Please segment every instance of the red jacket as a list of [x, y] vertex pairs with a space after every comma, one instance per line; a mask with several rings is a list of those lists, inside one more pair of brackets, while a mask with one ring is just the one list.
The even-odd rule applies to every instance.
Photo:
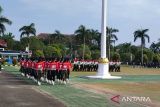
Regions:
[[35, 67], [36, 62], [34, 61], [32, 61], [32, 65], [31, 66], [33, 70]]
[[25, 61], [24, 63], [24, 67], [27, 68], [28, 68], [28, 61]]
[[32, 68], [32, 61], [29, 60], [28, 63], [28, 68]]
[[44, 61], [42, 61], [35, 64], [35, 69], [36, 71], [41, 70], [39, 71], [44, 71]]
[[46, 70], [50, 69], [49, 68], [49, 64], [51, 63], [47, 61], [46, 63], [45, 61], [44, 68]]
[[62, 70], [69, 70], [70, 71], [72, 67], [72, 64], [69, 62], [64, 62], [62, 66]]
[[58, 67], [58, 63], [56, 62], [51, 62], [49, 65], [49, 69], [52, 70], [56, 70], [60, 67]]
[[20, 64], [23, 68], [25, 63], [25, 62], [26, 61], [22, 60], [21, 59]]

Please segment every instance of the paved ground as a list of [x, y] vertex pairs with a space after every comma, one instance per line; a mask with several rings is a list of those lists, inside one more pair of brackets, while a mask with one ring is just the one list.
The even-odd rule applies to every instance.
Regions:
[[4, 72], [0, 72], [0, 107], [65, 107], [64, 104], [63, 104], [56, 99], [53, 98], [53, 97], [46, 94], [37, 90], [36, 87], [37, 86], [31, 85], [18, 77], [15, 76], [11, 74]]

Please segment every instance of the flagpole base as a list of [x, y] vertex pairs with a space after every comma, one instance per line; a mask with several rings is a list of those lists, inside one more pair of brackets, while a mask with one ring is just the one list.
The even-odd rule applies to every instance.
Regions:
[[121, 79], [121, 77], [119, 76], [111, 76], [111, 74], [109, 72], [109, 60], [108, 62], [107, 58], [104, 58], [102, 61], [102, 57], [99, 62], [97, 75], [93, 76], [87, 76], [87, 78], [101, 79]]

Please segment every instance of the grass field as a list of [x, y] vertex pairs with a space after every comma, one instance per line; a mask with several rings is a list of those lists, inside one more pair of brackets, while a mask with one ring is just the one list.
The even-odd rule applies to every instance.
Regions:
[[[116, 80], [107, 80], [93, 79], [83, 78], [86, 76], [90, 75], [94, 75], [97, 73], [95, 72], [72, 72], [71, 75], [71, 80], [70, 84], [66, 85], [57, 85], [53, 86], [45, 84], [44, 82], [42, 86], [38, 87], [40, 89], [48, 92], [67, 105], [67, 106], [72, 107], [120, 107], [129, 107], [127, 106], [134, 107], [143, 107], [150, 106], [159, 107], [160, 105], [160, 90], [159, 92], [160, 86], [160, 69], [137, 68], [128, 67], [123, 66], [120, 73], [110, 73], [113, 75], [118, 75], [122, 76], [122, 79]], [[134, 102], [123, 102], [119, 104], [114, 103], [110, 100], [114, 95], [129, 96], [141, 96], [150, 97], [150, 98], [152, 102], [146, 103], [138, 103], [138, 104]], [[19, 75], [18, 68], [12, 67], [5, 67], [5, 71], [10, 71], [14, 74]], [[29, 80], [28, 80], [26, 81], [33, 82]]]

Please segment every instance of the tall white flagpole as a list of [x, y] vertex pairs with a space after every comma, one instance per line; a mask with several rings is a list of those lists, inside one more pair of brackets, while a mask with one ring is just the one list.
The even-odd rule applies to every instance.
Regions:
[[101, 58], [106, 58], [106, 32], [107, 18], [107, 4], [106, 0], [102, 0], [102, 13], [101, 26]]
[[102, 0], [102, 14], [101, 29], [101, 58], [99, 59], [98, 72], [96, 76], [88, 76], [89, 78], [93, 78], [108, 79], [118, 79], [122, 77], [112, 76], [110, 75], [109, 70], [109, 62], [107, 57], [106, 59], [106, 28], [108, 24], [107, 23], [107, 1], [109, 0]]

